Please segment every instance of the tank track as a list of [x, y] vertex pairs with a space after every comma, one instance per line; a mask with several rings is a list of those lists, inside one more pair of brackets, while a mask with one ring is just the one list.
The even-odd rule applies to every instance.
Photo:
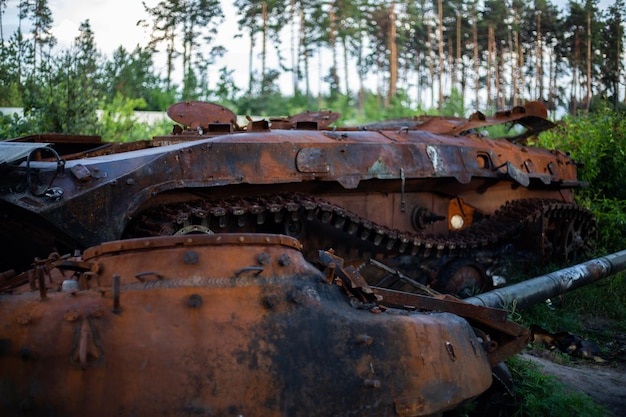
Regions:
[[[362, 257], [378, 258], [399, 255], [429, 258], [470, 256], [475, 252], [500, 247], [518, 237], [525, 240], [530, 251], [539, 251], [543, 262], [567, 262], [579, 257], [579, 252], [590, 252], [596, 232], [596, 222], [591, 212], [575, 204], [548, 199], [524, 199], [508, 202], [493, 214], [460, 231], [446, 234], [435, 234], [400, 231], [373, 222], [337, 205], [310, 195], [298, 193], [287, 193], [252, 197], [235, 197], [224, 199], [207, 199], [162, 205], [148, 210], [130, 223], [128, 237], [138, 237], [194, 233], [245, 232], [270, 232], [287, 234], [301, 239], [304, 246], [315, 250], [339, 246], [365, 248]], [[309, 229], [308, 237], [303, 235], [306, 223], [315, 230], [325, 227], [333, 233], [314, 233]]]

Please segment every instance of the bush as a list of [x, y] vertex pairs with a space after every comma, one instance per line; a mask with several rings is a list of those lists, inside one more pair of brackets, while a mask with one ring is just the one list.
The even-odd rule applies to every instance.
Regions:
[[558, 128], [544, 133], [538, 138], [537, 145], [549, 148], [556, 148], [569, 153], [575, 161], [581, 164], [579, 171], [579, 179], [589, 183], [589, 187], [576, 191], [577, 202], [593, 211], [599, 222], [598, 253], [608, 253], [624, 249], [621, 238], [626, 233], [626, 203], [626, 175], [620, 175], [626, 162], [626, 119], [623, 113], [612, 110], [607, 106], [599, 106], [598, 111], [575, 118], [568, 116], [560, 123]]
[[134, 109], [145, 107], [145, 101], [142, 99], [129, 99], [124, 97], [118, 93], [111, 103], [104, 103], [102, 113], [99, 122], [99, 132], [105, 142], [129, 142], [148, 139], [150, 138], [148, 124], [137, 122], [134, 117]]
[[33, 133], [28, 131], [30, 127], [25, 118], [21, 117], [16, 113], [12, 113], [14, 114], [8, 115], [0, 114], [0, 140], [15, 138], [28, 134]]

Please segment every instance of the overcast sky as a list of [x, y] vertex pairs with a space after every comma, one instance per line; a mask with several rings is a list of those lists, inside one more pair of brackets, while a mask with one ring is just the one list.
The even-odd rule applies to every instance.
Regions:
[[[54, 21], [53, 34], [62, 43], [71, 43], [77, 34], [80, 23], [89, 18], [96, 40], [97, 46], [105, 53], [109, 54], [120, 45], [132, 50], [137, 43], [145, 44], [149, 38], [136, 24], [138, 20], [147, 17], [141, 0], [48, 0]], [[237, 28], [235, 10], [233, 6], [234, 0], [221, 1], [227, 20], [220, 28], [221, 41], [228, 50], [228, 43], [233, 41]], [[562, 9], [567, 5], [567, 0], [557, 0], [552, 2]], [[600, 7], [604, 8], [613, 3], [613, 0], [600, 0]], [[143, 0], [150, 6], [155, 5], [159, 0]], [[17, 3], [16, 0], [9, 0], [9, 3]], [[8, 33], [13, 33], [10, 29]]]

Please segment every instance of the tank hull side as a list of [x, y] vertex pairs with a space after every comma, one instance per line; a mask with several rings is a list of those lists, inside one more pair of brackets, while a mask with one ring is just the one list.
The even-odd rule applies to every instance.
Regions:
[[[402, 193], [414, 193], [426, 189], [457, 189], [458, 193], [489, 194], [489, 189], [499, 183], [511, 189], [524, 188], [506, 170], [507, 161], [521, 172], [521, 178], [529, 180], [528, 189], [551, 190], [551, 195], [578, 186], [575, 166], [563, 155], [537, 148], [520, 149], [516, 144], [479, 138], [444, 138], [423, 132], [411, 132], [403, 136], [388, 132], [348, 132], [334, 140], [330, 132], [305, 132], [277, 131], [270, 133], [249, 133], [221, 136], [211, 139], [103, 156], [67, 161], [65, 175], [56, 175], [56, 163], [39, 163], [32, 168], [41, 168], [40, 181], [62, 191], [64, 196], [59, 199], [33, 194], [27, 190], [0, 195], [8, 207], [14, 206], [59, 227], [69, 240], [84, 248], [120, 238], [126, 225], [138, 211], [156, 197], [175, 190], [184, 193], [228, 193], [227, 188], [245, 185], [258, 186], [254, 193], [273, 185], [299, 190], [314, 182], [320, 190], [339, 185], [338, 192], [349, 193], [374, 184], [378, 193]], [[446, 190], [447, 195], [458, 194]], [[19, 217], [10, 219], [19, 223]]]

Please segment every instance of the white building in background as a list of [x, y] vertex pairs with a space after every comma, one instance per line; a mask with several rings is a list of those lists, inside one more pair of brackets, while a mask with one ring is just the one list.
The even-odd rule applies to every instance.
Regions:
[[24, 115], [23, 108], [15, 107], [0, 107], [0, 114], [7, 115], [11, 115], [15, 113], [21, 118]]

